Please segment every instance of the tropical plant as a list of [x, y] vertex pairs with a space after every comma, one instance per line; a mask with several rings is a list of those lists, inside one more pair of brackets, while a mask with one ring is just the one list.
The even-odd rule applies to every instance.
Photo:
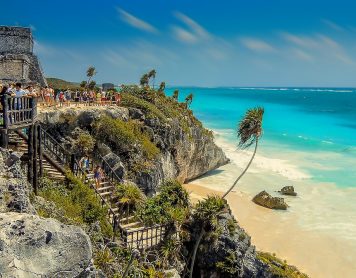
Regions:
[[225, 200], [218, 196], [209, 196], [202, 201], [199, 201], [195, 208], [193, 216], [194, 222], [194, 226], [201, 227], [201, 229], [196, 242], [194, 246], [193, 251], [189, 277], [192, 278], [193, 276], [194, 265], [198, 248], [202, 239], [203, 239], [204, 235], [210, 233], [214, 231], [218, 228], [218, 215], [226, 211], [227, 211], [227, 204]]
[[88, 78], [87, 82], [87, 86], [88, 86], [90, 82], [94, 75], [96, 75], [97, 72], [96, 71], [95, 67], [91, 66], [89, 66], [89, 68], [87, 70], [86, 74]]
[[156, 75], [156, 71], [155, 69], [151, 69], [153, 70], [149, 71], [148, 76], [149, 80], [152, 79], [152, 87], [154, 90], [154, 84]]
[[96, 87], [96, 81], [92, 80], [93, 81], [90, 81], [87, 87], [91, 90], [94, 90]]
[[159, 87], [158, 91], [163, 92], [165, 90], [166, 84], [165, 82], [161, 82]]
[[140, 80], [140, 84], [143, 88], [144, 87], [148, 86], [149, 82], [149, 77], [147, 73], [143, 75]]
[[239, 140], [239, 148], [245, 149], [249, 147], [254, 144], [255, 146], [254, 151], [246, 167], [243, 171], [237, 178], [230, 188], [228, 190], [221, 198], [225, 198], [233, 189], [237, 183], [243, 176], [247, 171], [251, 164], [256, 154], [259, 140], [262, 135], [262, 125], [264, 110], [262, 107], [257, 107], [252, 109], [247, 110], [246, 114], [238, 124], [237, 132], [237, 136]]
[[82, 81], [80, 84], [81, 89], [82, 88], [85, 88], [87, 84], [87, 81]]
[[174, 91], [172, 97], [175, 101], [178, 101], [179, 94], [179, 90], [177, 89], [175, 90]]
[[186, 107], [189, 107], [191, 104], [193, 100], [193, 95], [191, 92], [185, 99]]
[[116, 197], [118, 197], [119, 201], [120, 204], [124, 207], [126, 207], [127, 221], [129, 216], [130, 212], [130, 209], [136, 209], [143, 205], [145, 201], [145, 196], [141, 190], [141, 189], [137, 187], [137, 185], [130, 183], [125, 183], [123, 184], [118, 184], [117, 187]]

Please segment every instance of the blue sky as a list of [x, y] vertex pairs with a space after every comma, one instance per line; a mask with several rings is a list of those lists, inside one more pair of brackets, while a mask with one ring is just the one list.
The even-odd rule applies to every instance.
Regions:
[[194, 0], [174, 0], [78, 1], [16, 0], [10, 1], [0, 0], [3, 11], [0, 20], [0, 25], [11, 25], [32, 26], [35, 39], [35, 50], [47, 75], [74, 81], [83, 80], [86, 68], [90, 65], [94, 65], [98, 72], [96, 78], [97, 82], [135, 83], [143, 73], [154, 67], [158, 71], [157, 79], [166, 81], [168, 85], [204, 86], [319, 86], [356, 87], [356, 1], [286, 0]]

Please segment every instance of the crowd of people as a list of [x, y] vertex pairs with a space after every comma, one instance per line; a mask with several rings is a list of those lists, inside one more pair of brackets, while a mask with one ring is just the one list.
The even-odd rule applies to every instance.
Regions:
[[107, 91], [101, 90], [96, 91], [92, 90], [69, 90], [71, 89], [61, 90], [63, 89], [55, 90], [50, 87], [46, 87], [41, 90], [39, 96], [43, 105], [50, 106], [55, 106], [59, 105], [61, 107], [66, 106], [70, 106], [73, 102], [76, 107], [82, 104], [89, 106], [90, 105], [102, 106], [101, 105], [115, 104], [120, 105], [121, 101], [121, 94], [115, 90], [111, 90]]
[[[72, 90], [68, 89], [64, 90], [60, 89], [56, 90], [51, 87], [47, 87], [41, 88], [30, 85], [23, 87], [21, 83], [13, 83], [6, 85], [0, 83], [0, 92], [1, 104], [0, 109], [2, 110], [4, 103], [4, 96], [12, 97], [16, 98], [12, 103], [18, 104], [15, 109], [20, 109], [21, 107], [20, 100], [17, 101], [16, 97], [26, 97], [37, 98], [39, 105], [51, 107], [61, 106], [70, 106], [73, 102], [76, 107], [81, 104], [90, 106], [91, 105], [95, 106], [108, 105], [120, 105], [121, 101], [121, 94], [115, 90], [104, 91], [100, 90], [95, 91], [91, 90]], [[94, 167], [90, 167], [89, 158], [88, 156], [83, 156], [79, 162], [81, 169], [88, 174], [92, 172], [94, 176], [95, 184], [96, 188], [99, 188], [101, 183], [105, 176], [103, 169], [99, 166]], [[4, 121], [1, 118], [0, 121]]]
[[106, 91], [102, 90], [96, 90], [98, 91], [82, 89], [84, 90], [57, 89], [47, 86], [43, 88], [37, 88], [33, 86], [29, 86], [23, 87], [21, 83], [12, 83], [8, 85], [4, 85], [0, 83], [0, 92], [1, 96], [6, 95], [14, 97], [21, 97], [25, 96], [30, 97], [36, 97], [40, 105], [45, 106], [57, 106], [61, 107], [65, 106], [69, 106], [73, 104], [78, 107], [81, 104], [89, 106], [97, 106], [113, 104], [120, 105], [121, 101], [121, 94], [114, 89]]

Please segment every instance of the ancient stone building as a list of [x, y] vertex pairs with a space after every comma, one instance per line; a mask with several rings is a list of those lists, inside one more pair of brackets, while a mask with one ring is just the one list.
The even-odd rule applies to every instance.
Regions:
[[43, 75], [38, 59], [33, 53], [33, 40], [32, 33], [30, 28], [16, 27], [0, 26], [0, 82], [6, 83], [11, 82], [34, 83], [43, 86], [48, 85]]

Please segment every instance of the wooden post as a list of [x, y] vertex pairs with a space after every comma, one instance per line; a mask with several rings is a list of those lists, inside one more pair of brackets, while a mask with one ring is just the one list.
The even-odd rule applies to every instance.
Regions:
[[7, 149], [8, 147], [8, 130], [6, 129], [2, 129], [1, 132], [1, 142], [0, 146], [3, 148]]
[[38, 165], [37, 161], [38, 153], [38, 139], [37, 134], [38, 128], [37, 124], [34, 124], [32, 128], [33, 128], [33, 178], [33, 187], [35, 195], [37, 195], [38, 187]]
[[33, 187], [33, 158], [34, 154], [33, 145], [33, 125], [32, 125], [28, 127], [29, 132], [28, 133], [28, 180], [31, 184]]
[[73, 154], [71, 154], [70, 163], [70, 169], [72, 172], [72, 173], [76, 175], [75, 171], [74, 167], [75, 169], [75, 155]]
[[38, 134], [38, 149], [39, 167], [39, 176], [42, 177], [43, 177], [43, 156], [42, 139], [41, 127], [42, 126], [38, 125], [37, 136]]
[[9, 124], [9, 111], [8, 113], [9, 108], [8, 104], [9, 104], [8, 96], [4, 95], [2, 98], [3, 112], [3, 123], [4, 129], [7, 129]]

